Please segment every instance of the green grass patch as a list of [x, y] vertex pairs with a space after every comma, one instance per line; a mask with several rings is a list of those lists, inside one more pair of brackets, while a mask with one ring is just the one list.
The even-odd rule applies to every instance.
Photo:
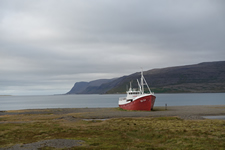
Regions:
[[[47, 120], [45, 115], [41, 115], [38, 117], [34, 115], [37, 118], [32, 121], [32, 117], [28, 117], [22, 115], [17, 119], [30, 121], [26, 123], [4, 123], [0, 124], [0, 147], [8, 147], [17, 144], [37, 142], [38, 141], [52, 139], [71, 139], [84, 140], [86, 143], [82, 146], [71, 148], [72, 149], [146, 149], [167, 149], [171, 150], [178, 149], [223, 149], [225, 146], [225, 121], [219, 120], [206, 120], [196, 121], [184, 120], [174, 117], [144, 118], [125, 118], [111, 119], [103, 121], [87, 121], [81, 120], [77, 121], [57, 120], [51, 117]], [[8, 116], [3, 120], [7, 119], [17, 121], [15, 116]], [[47, 147], [44, 149], [52, 149]], [[44, 116], [44, 119], [40, 118]]]

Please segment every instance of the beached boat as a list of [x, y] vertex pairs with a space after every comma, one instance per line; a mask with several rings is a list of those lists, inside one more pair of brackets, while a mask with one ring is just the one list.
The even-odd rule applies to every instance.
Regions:
[[[143, 75], [143, 72], [141, 72], [141, 81], [139, 82], [138, 78], [137, 81], [139, 88], [138, 90], [132, 88], [132, 86], [130, 82], [130, 87], [128, 91], [127, 92], [126, 91], [127, 95], [126, 97], [119, 98], [119, 107], [123, 109], [130, 110], [140, 110], [151, 111], [153, 108], [155, 102], [156, 96], [155, 98], [153, 91], [152, 93]], [[144, 93], [144, 85], [146, 85], [149, 91], [149, 93]]]

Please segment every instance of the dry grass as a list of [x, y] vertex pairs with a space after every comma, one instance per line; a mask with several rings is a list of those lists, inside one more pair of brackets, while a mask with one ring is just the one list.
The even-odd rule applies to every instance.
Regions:
[[83, 140], [87, 142], [83, 146], [71, 148], [72, 149], [170, 149], [220, 149], [224, 149], [225, 145], [225, 121], [219, 120], [197, 120], [199, 121], [184, 120], [174, 117], [146, 118], [123, 118], [111, 119], [103, 121], [97, 120], [85, 121], [80, 118], [81, 113], [73, 113], [65, 115], [46, 114], [36, 115], [16, 115], [0, 116], [0, 147], [5, 147], [17, 144], [37, 142], [37, 141], [51, 139], [55, 139], [59, 138]]

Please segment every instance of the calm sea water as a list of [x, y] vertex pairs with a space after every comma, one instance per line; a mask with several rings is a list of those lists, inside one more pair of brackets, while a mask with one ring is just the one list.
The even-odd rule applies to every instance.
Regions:
[[[105, 95], [89, 94], [91, 95], [62, 95], [40, 96], [0, 96], [0, 111], [7, 110], [31, 109], [52, 108], [93, 108], [114, 107], [118, 107], [118, 101], [119, 97], [125, 97], [126, 95], [119, 94]], [[225, 93], [198, 93], [192, 94], [155, 94], [156, 98], [155, 106], [165, 106], [166, 103], [169, 106], [173, 106], [196, 105], [225, 105]]]

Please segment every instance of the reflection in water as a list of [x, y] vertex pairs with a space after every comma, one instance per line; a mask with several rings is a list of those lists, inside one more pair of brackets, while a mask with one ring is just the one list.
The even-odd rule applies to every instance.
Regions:
[[216, 119], [225, 120], [225, 116], [203, 116], [203, 118], [208, 119]]

